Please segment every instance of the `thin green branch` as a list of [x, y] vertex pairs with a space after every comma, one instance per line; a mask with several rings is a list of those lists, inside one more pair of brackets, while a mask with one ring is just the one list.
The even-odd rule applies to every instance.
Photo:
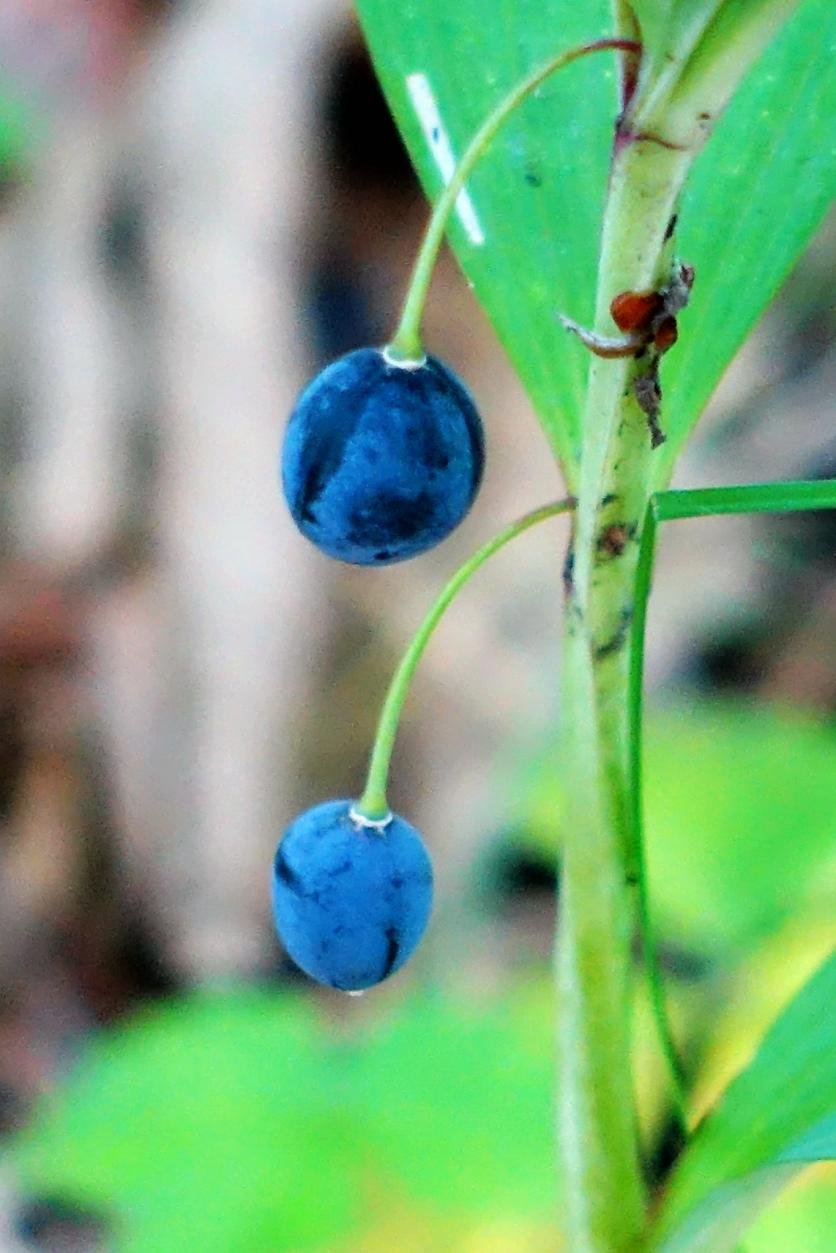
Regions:
[[574, 61], [595, 52], [613, 50], [637, 54], [641, 46], [631, 39], [607, 38], [571, 48], [550, 59], [525, 78], [500, 102], [478, 129], [468, 145], [450, 181], [444, 189], [435, 205], [414, 266], [398, 327], [387, 349], [393, 358], [408, 361], [421, 359], [423, 355], [420, 328], [429, 285], [450, 215], [468, 178], [505, 120], [545, 79]]
[[542, 521], [555, 517], [572, 509], [574, 502], [570, 497], [538, 508], [511, 523], [486, 543], [463, 564], [449, 580], [422, 621], [393, 676], [381, 712], [364, 790], [355, 810], [368, 819], [378, 821], [384, 819], [389, 813], [386, 791], [391, 756], [404, 703], [415, 670], [429, 641], [445, 611], [461, 589], [485, 562], [514, 539]]
[[658, 493], [652, 499], [658, 521], [711, 516], [753, 513], [774, 513], [836, 508], [836, 480], [815, 480], [811, 481], [794, 481], [737, 486], [682, 490], [670, 490]]

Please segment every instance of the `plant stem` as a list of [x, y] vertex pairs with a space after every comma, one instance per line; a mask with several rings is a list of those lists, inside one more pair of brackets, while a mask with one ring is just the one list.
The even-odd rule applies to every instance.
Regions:
[[[638, 869], [634, 855], [630, 759], [629, 648], [638, 547], [652, 482], [653, 462], [647, 420], [634, 397], [633, 382], [643, 367], [641, 360], [591, 361], [565, 631], [563, 720], [569, 783], [558, 944], [561, 1148], [567, 1187], [568, 1218], [572, 1250], [607, 1253], [638, 1248], [645, 1223], [630, 1057], [631, 944], [635, 920], [632, 899]], [[635, 137], [615, 154], [603, 232], [595, 331], [611, 336], [610, 301], [619, 291], [658, 288], [665, 280], [666, 229], [692, 155]]]
[[426, 615], [411, 641], [392, 678], [381, 712], [364, 790], [354, 808], [362, 817], [375, 821], [383, 820], [389, 813], [386, 791], [391, 756], [404, 703], [414, 672], [435, 629], [447, 608], [464, 585], [487, 560], [511, 541], [540, 522], [567, 512], [575, 504], [571, 497], [537, 508], [511, 523], [486, 543], [463, 564], [449, 580]]
[[[651, 452], [646, 419], [635, 399], [634, 384], [644, 367], [639, 360], [593, 360], [590, 368], [565, 631], [563, 725], [570, 779], [558, 943], [561, 1145], [567, 1185], [568, 1221], [572, 1250], [606, 1253], [639, 1247], [645, 1226], [630, 1059], [630, 976], [634, 886], [649, 960], [653, 957], [636, 800], [632, 797], [630, 651], [638, 552], [651, 489], [666, 480], [665, 465]], [[726, 5], [683, 67], [666, 78], [643, 66], [635, 96], [627, 89], [616, 139], [601, 250], [595, 331], [611, 337], [610, 301], [618, 292], [657, 289], [665, 279], [667, 229], [690, 164], [744, 73], [796, 0], [761, 0], [749, 7]], [[616, 13], [622, 33], [633, 33], [632, 6], [617, 0]], [[662, 1033], [674, 1077], [676, 1063], [665, 1022]], [[657, 977], [653, 971], [656, 1013], [665, 1013]]]

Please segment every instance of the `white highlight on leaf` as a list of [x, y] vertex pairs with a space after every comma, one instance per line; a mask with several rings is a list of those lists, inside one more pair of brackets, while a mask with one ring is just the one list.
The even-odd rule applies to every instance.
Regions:
[[[420, 72], [408, 75], [405, 80], [408, 92], [423, 133], [436, 162], [445, 185], [450, 183], [456, 168], [456, 162], [448, 135], [442, 124], [438, 106], [426, 75]], [[456, 200], [456, 213], [470, 240], [474, 245], [481, 246], [486, 240], [472, 200], [467, 190], [463, 188]]]

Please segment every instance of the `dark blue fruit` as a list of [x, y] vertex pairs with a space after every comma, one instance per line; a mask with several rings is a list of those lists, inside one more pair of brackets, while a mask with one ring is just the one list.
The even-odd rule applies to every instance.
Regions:
[[322, 803], [295, 818], [280, 841], [273, 863], [273, 907], [277, 931], [291, 958], [315, 980], [348, 992], [376, 985], [400, 968], [417, 946], [425, 929], [432, 905], [432, 866], [420, 834], [397, 815], [381, 830], [360, 825], [350, 816], [351, 801], [341, 800]]
[[422, 366], [409, 368], [391, 364], [378, 349], [366, 348], [350, 353], [326, 368], [305, 388], [289, 420], [282, 455], [282, 481], [289, 509], [300, 531], [326, 554], [352, 564], [383, 565], [415, 556], [442, 541], [466, 516], [480, 485], [484, 463], [484, 439], [481, 421], [468, 391], [448, 368], [431, 356]]

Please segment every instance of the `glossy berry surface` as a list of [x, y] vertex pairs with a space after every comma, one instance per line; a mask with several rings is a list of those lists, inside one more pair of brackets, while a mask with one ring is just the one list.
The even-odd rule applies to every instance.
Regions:
[[350, 815], [351, 801], [340, 800], [323, 803], [301, 814], [291, 823], [279, 844], [273, 866], [273, 911], [278, 934], [291, 958], [314, 980], [346, 991], [361, 990], [377, 984], [399, 969], [418, 945], [426, 926], [432, 905], [432, 866], [419, 832], [397, 815], [382, 831], [357, 825]]
[[324, 553], [351, 564], [384, 565], [414, 556], [437, 545], [464, 519], [478, 491], [484, 467], [484, 439], [481, 421], [467, 389], [444, 364], [431, 356], [417, 369], [389, 364], [379, 349], [366, 348], [351, 353], [325, 368], [302, 393], [287, 425], [282, 455], [282, 482], [288, 506], [299, 530]]

